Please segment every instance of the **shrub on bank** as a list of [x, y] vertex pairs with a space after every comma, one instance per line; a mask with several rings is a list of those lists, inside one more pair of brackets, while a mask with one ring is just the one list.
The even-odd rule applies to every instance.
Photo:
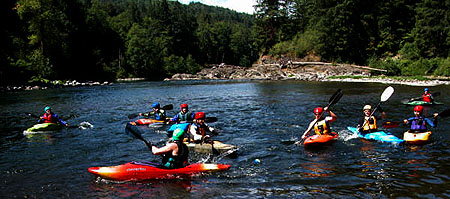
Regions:
[[368, 61], [370, 67], [387, 70], [386, 75], [391, 76], [421, 76], [425, 75], [446, 76], [450, 76], [450, 58], [445, 59], [441, 58], [423, 59], [414, 60], [404, 59], [399, 59], [387, 58], [383, 60], [373, 58]]

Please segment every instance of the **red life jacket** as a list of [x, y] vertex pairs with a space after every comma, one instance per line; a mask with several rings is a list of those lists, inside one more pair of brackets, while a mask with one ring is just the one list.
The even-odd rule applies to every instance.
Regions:
[[423, 94], [423, 101], [428, 102], [432, 103], [431, 102], [431, 96], [432, 98], [431, 93], [427, 93], [429, 94]]
[[53, 117], [53, 114], [48, 114], [46, 113], [43, 115], [44, 123], [57, 123], [57, 121], [55, 117]]

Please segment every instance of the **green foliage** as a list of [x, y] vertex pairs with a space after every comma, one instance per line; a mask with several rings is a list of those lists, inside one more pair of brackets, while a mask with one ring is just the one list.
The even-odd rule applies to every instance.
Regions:
[[399, 53], [402, 57], [402, 58], [410, 60], [416, 60], [420, 58], [420, 51], [417, 46], [413, 43], [408, 43], [410, 42], [406, 43], [405, 43], [402, 48], [399, 52]]
[[159, 66], [163, 65], [163, 58], [167, 56], [168, 52], [168, 47], [170, 40], [164, 27], [159, 20], [155, 20], [150, 18], [146, 18], [143, 23], [143, 25], [135, 24], [134, 23], [128, 34], [126, 46], [127, 46], [127, 51], [125, 52], [126, 60], [132, 70], [132, 74], [141, 77], [145, 77], [153, 79], [161, 79], [163, 75], [162, 68]]
[[369, 78], [366, 76], [361, 76], [355, 75], [357, 76], [331, 76], [326, 79], [348, 79], [348, 78], [352, 79], [356, 79]]
[[440, 59], [438, 63], [438, 65], [435, 71], [434, 71], [433, 75], [442, 76], [450, 76], [450, 58], [445, 58], [447, 59]]
[[377, 59], [376, 57], [371, 57], [368, 62], [370, 67], [387, 70], [386, 76], [387, 75], [392, 76], [397, 75], [401, 75], [401, 69], [399, 65], [399, 62], [391, 58], [388, 58], [384, 60]]
[[325, 61], [361, 64], [388, 70], [387, 75], [449, 75], [450, 37], [450, 0], [384, 0], [374, 1], [352, 0], [327, 1], [321, 0], [265, 0], [257, 1], [254, 16], [199, 3], [181, 4], [177, 1], [159, 0], [75, 0], [71, 1], [49, 0], [5, 0], [0, 3], [0, 10], [5, 21], [0, 26], [0, 84], [23, 82], [32, 78], [94, 80], [111, 79], [119, 77], [145, 77], [158, 80], [178, 72], [194, 73], [200, 69], [202, 64], [217, 64], [222, 63], [245, 66], [250, 66], [262, 55], [302, 57], [313, 54]]
[[202, 67], [198, 64], [197, 64], [190, 54], [186, 59], [182, 57], [171, 55], [171, 56], [164, 58], [165, 65], [164, 67], [168, 75], [170, 76], [180, 72], [181, 73], [186, 73], [195, 74], [195, 73], [200, 71]]

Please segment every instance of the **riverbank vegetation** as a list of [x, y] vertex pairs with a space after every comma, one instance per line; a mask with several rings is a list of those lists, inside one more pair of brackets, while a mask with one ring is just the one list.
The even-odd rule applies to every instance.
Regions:
[[93, 80], [100, 81], [124, 78], [142, 77], [152, 80], [159, 80], [177, 73], [197, 73], [204, 65], [223, 63], [248, 67], [264, 55], [284, 59], [308, 57], [316, 57], [320, 61], [364, 65], [387, 70], [387, 76], [414, 76], [431, 75], [450, 76], [450, 0], [382, 0], [378, 1], [350, 0], [329, 1], [325, 0], [257, 0], [254, 16], [216, 7], [195, 3], [184, 5], [176, 1], [160, 0], [78, 0], [68, 1], [46, 0], [5, 0], [0, 2], [1, 16], [5, 20], [0, 31], [0, 84], [8, 85], [40, 80], [73, 79], [84, 81]]

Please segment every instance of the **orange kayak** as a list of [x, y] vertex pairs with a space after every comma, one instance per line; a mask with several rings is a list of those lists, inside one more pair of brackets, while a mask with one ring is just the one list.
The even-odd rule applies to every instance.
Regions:
[[338, 134], [334, 132], [330, 133], [332, 134], [322, 135], [317, 135], [317, 134], [307, 137], [304, 142], [304, 147], [317, 147], [322, 146], [333, 143], [336, 139], [337, 141]]
[[130, 162], [125, 164], [115, 166], [101, 167], [91, 167], [87, 170], [96, 176], [100, 177], [104, 179], [116, 181], [138, 181], [154, 179], [165, 179], [176, 178], [182, 176], [189, 176], [193, 174], [204, 172], [218, 171], [225, 170], [229, 169], [231, 165], [223, 164], [216, 164], [198, 163], [192, 164], [182, 168], [174, 169], [169, 169], [163, 168], [157, 164], [149, 162]]
[[164, 124], [166, 122], [162, 120], [148, 119], [139, 119], [135, 121], [134, 124], [139, 125], [146, 125], [156, 123]]

